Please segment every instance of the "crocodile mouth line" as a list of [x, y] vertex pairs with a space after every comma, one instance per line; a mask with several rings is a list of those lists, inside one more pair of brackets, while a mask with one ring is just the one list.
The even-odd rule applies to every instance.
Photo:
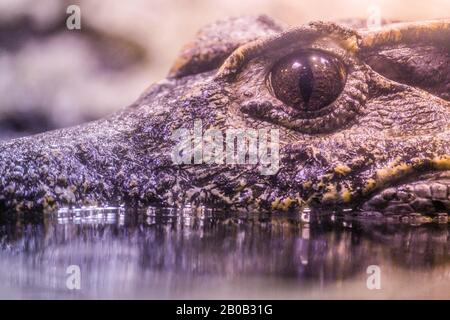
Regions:
[[384, 215], [413, 214], [419, 214], [427, 216], [436, 216], [442, 214], [450, 214], [450, 170], [446, 170], [423, 174], [403, 180], [394, 185], [385, 188], [377, 192], [368, 200], [361, 205], [361, 210], [365, 212], [378, 212]]

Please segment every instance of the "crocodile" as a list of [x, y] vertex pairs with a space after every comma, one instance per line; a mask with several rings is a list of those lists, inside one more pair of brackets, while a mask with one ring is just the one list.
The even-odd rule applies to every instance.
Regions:
[[[315, 209], [351, 210], [379, 215], [420, 214], [432, 216], [450, 212], [450, 20], [388, 23], [372, 28], [357, 27], [340, 23], [317, 21], [294, 27], [288, 26], [267, 16], [252, 16], [224, 19], [204, 27], [191, 42], [184, 46], [165, 79], [152, 85], [132, 104], [102, 119], [71, 127], [0, 143], [0, 211], [14, 213], [45, 213], [68, 207], [124, 205], [131, 208], [146, 206], [212, 208], [242, 212], [270, 212], [302, 210], [307, 207]], [[224, 161], [178, 163], [174, 161], [174, 133], [183, 128], [189, 137], [201, 120], [201, 134], [212, 128], [221, 131], [245, 128], [260, 132], [278, 132], [277, 144], [269, 147], [268, 154], [280, 156], [275, 172], [263, 175], [260, 163], [228, 163]]]

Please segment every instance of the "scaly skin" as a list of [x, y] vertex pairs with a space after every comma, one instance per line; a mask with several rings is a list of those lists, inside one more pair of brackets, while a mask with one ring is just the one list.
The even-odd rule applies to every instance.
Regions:
[[[323, 208], [360, 208], [385, 214], [416, 212], [431, 215], [450, 210], [450, 21], [433, 21], [417, 23], [388, 25], [376, 30], [351, 29], [331, 23], [317, 22], [295, 28], [288, 28], [266, 17], [248, 17], [221, 21], [203, 29], [195, 40], [184, 48], [167, 79], [153, 85], [132, 105], [105, 119], [78, 126], [5, 142], [0, 145], [0, 210], [11, 212], [34, 212], [51, 211], [64, 206], [125, 204], [129, 206], [155, 205], [172, 206], [187, 204], [246, 211], [296, 210], [306, 205]], [[280, 129], [280, 168], [275, 175], [262, 175], [257, 165], [223, 165], [207, 164], [177, 165], [172, 162], [171, 153], [176, 143], [170, 137], [176, 128], [193, 128], [194, 120], [202, 119], [204, 130], [212, 127], [224, 130], [228, 128]], [[347, 71], [346, 84], [340, 96], [317, 117], [291, 117], [283, 104], [268, 91], [265, 78], [275, 61], [300, 48], [312, 48], [330, 53], [341, 60]]]

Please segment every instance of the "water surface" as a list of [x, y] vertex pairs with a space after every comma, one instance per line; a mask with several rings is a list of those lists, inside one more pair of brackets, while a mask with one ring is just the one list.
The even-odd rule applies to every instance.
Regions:
[[[368, 299], [395, 298], [450, 298], [450, 261], [449, 228], [447, 221], [419, 222], [410, 219], [390, 220], [353, 218], [314, 212], [294, 215], [260, 216], [217, 215], [206, 211], [194, 214], [189, 209], [177, 210], [126, 210], [122, 208], [63, 210], [57, 214], [32, 219], [0, 216], [0, 298], [79, 299], [103, 298], [136, 299], [216, 299], [240, 298], [259, 299], [359, 298]], [[381, 274], [381, 290], [367, 288], [367, 268], [371, 265], [379, 266]], [[79, 266], [81, 274], [81, 290], [67, 288], [67, 268], [72, 265]]]

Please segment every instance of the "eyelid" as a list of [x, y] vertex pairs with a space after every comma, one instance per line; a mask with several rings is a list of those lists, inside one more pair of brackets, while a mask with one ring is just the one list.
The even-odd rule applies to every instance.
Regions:
[[314, 42], [306, 44], [294, 45], [289, 48], [284, 48], [270, 53], [265, 56], [266, 60], [266, 65], [267, 73], [281, 60], [288, 56], [293, 54], [297, 52], [313, 52], [315, 51], [320, 52], [335, 58], [342, 64], [347, 73], [351, 67], [353, 63], [353, 55], [342, 48], [333, 43], [328, 39], [321, 39]]
[[227, 58], [220, 68], [216, 75], [216, 79], [230, 80], [240, 71], [247, 62], [270, 51], [275, 51], [304, 43], [313, 43], [319, 39], [329, 39], [344, 51], [352, 53], [357, 52], [360, 39], [359, 34], [355, 31], [333, 23], [316, 22], [289, 30], [276, 35], [271, 36], [253, 41], [239, 47]]

